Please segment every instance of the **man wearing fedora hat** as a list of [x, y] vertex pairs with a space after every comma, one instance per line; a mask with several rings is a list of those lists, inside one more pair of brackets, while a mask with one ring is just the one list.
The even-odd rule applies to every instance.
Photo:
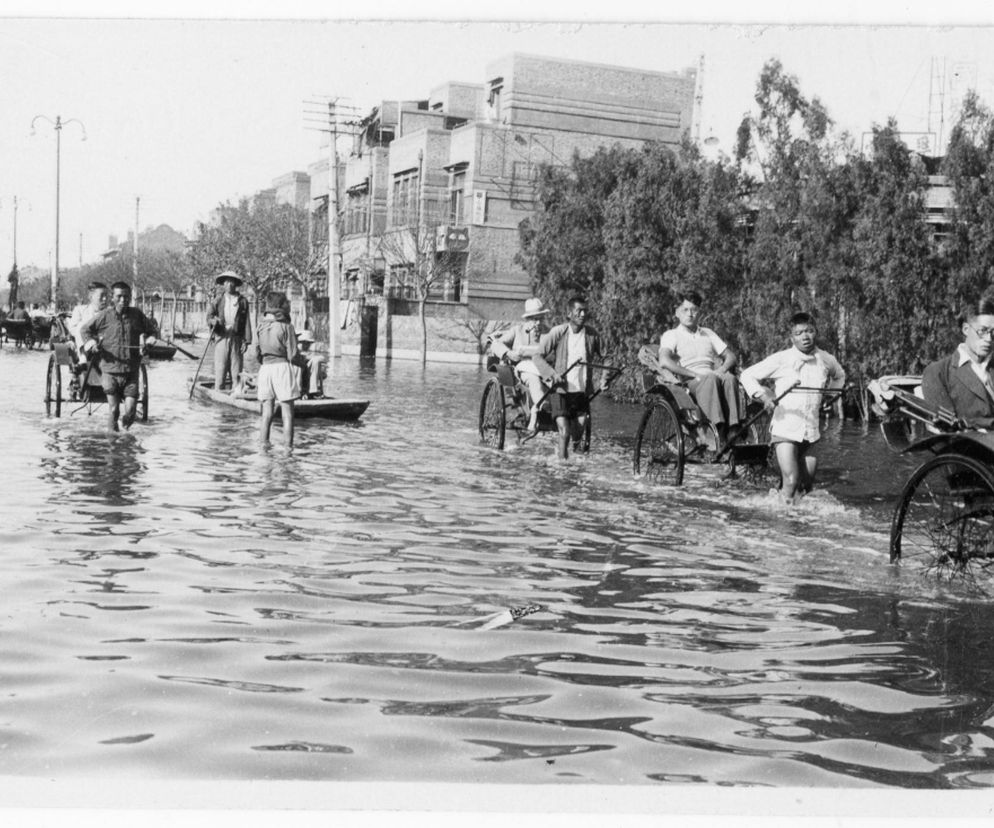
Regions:
[[491, 353], [498, 358], [505, 358], [515, 364], [515, 373], [528, 389], [532, 402], [528, 431], [534, 431], [537, 423], [538, 403], [547, 392], [538, 369], [530, 358], [537, 352], [540, 338], [547, 330], [546, 319], [549, 313], [541, 299], [533, 297], [526, 300], [523, 316], [524, 322], [506, 331], [491, 335]]
[[223, 291], [212, 303], [208, 313], [207, 322], [215, 341], [214, 362], [216, 390], [221, 390], [229, 373], [232, 388], [237, 387], [243, 363], [243, 355], [252, 340], [252, 332], [249, 320], [249, 304], [245, 297], [237, 292], [243, 281], [234, 271], [227, 270], [216, 276], [215, 284], [223, 287]]
[[305, 329], [297, 335], [299, 365], [300, 369], [300, 388], [303, 395], [308, 398], [317, 398], [323, 396], [323, 385], [321, 376], [322, 366], [324, 355], [311, 350], [314, 338], [310, 330]]

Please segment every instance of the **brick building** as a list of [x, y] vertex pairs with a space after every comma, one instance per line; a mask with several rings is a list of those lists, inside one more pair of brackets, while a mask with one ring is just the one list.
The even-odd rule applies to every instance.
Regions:
[[[519, 249], [518, 225], [532, 212], [537, 172], [541, 164], [567, 165], [574, 153], [586, 155], [605, 145], [637, 146], [652, 140], [677, 145], [692, 125], [696, 71], [658, 72], [513, 53], [488, 65], [484, 83], [448, 82], [432, 90], [426, 100], [383, 101], [358, 123], [349, 157], [340, 159], [338, 204], [342, 219], [341, 247], [344, 313], [343, 352], [405, 357], [419, 354], [420, 334], [416, 298], [427, 281], [430, 357], [440, 359], [478, 360], [481, 333], [487, 322], [518, 320], [524, 300], [531, 295], [528, 275], [513, 261]], [[309, 166], [315, 244], [327, 244], [328, 161]]]

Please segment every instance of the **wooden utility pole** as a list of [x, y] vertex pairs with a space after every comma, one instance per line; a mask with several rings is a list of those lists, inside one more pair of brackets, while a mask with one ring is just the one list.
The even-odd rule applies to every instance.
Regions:
[[328, 104], [330, 138], [329, 145], [329, 189], [328, 212], [328, 262], [327, 266], [329, 307], [329, 356], [334, 358], [341, 356], [341, 328], [340, 289], [341, 285], [339, 264], [340, 260], [340, 243], [338, 231], [338, 173], [336, 100], [331, 100]]
[[[343, 109], [353, 115], [354, 109], [348, 106], [340, 106], [338, 98], [330, 97], [322, 101], [306, 101], [310, 105], [321, 108], [306, 111], [308, 115], [314, 116], [307, 121], [316, 125], [308, 128], [327, 133], [329, 137], [328, 210], [327, 222], [328, 242], [327, 267], [328, 324], [329, 328], [328, 335], [329, 357], [341, 357], [341, 250], [338, 223], [339, 214], [338, 193], [338, 164], [337, 141], [340, 130], [339, 118]], [[347, 132], [356, 125], [354, 120], [345, 122]]]
[[139, 207], [140, 197], [136, 195], [135, 214], [135, 219], [133, 245], [133, 261], [132, 268], [133, 286], [137, 286], [138, 274], [138, 249], [139, 243], [138, 239], [139, 225]]

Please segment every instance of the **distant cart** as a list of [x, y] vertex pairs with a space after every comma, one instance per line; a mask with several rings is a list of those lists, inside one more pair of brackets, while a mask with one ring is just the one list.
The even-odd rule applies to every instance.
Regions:
[[47, 317], [32, 317], [31, 319], [19, 320], [6, 319], [0, 322], [0, 345], [4, 342], [12, 344], [16, 347], [24, 347], [31, 349], [37, 344], [46, 343], [50, 338], [53, 325], [53, 320]]

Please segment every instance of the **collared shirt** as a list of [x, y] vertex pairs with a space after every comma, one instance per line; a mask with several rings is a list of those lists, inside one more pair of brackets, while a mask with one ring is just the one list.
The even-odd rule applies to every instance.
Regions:
[[[567, 333], [567, 365], [572, 365], [577, 362], [583, 363], [586, 359], [586, 332], [582, 329], [574, 333], [571, 328]], [[586, 365], [578, 364], [569, 370], [566, 376], [566, 390], [570, 393], [580, 393], [585, 391], [586, 381]]]
[[994, 388], [991, 384], [991, 380], [989, 372], [990, 355], [984, 360], [979, 362], [975, 360], [966, 347], [962, 342], [957, 349], [959, 359], [957, 367], [961, 367], [968, 362], [971, 368], [983, 385], [989, 396], [994, 397]]
[[83, 324], [81, 329], [85, 340], [94, 339], [99, 343], [98, 351], [101, 371], [109, 373], [127, 373], [138, 367], [141, 360], [140, 350], [143, 336], [150, 335], [147, 319], [139, 309], [132, 307], [125, 308], [121, 315], [112, 305], [95, 314], [91, 320]]
[[86, 339], [83, 334], [83, 326], [95, 316], [98, 311], [91, 303], [77, 305], [74, 309], [68, 325], [69, 331], [73, 336], [79, 349], [85, 343]]
[[262, 364], [288, 361], [292, 361], [298, 352], [297, 340], [294, 330], [289, 323], [278, 320], [267, 314], [259, 324], [257, 342], [257, 354]]
[[680, 325], [675, 328], [665, 331], [660, 337], [660, 350], [669, 350], [684, 369], [699, 373], [709, 373], [717, 368], [718, 360], [727, 349], [727, 344], [712, 330], [699, 325], [693, 332]]
[[234, 334], [239, 302], [239, 294], [226, 294], [224, 296], [224, 300], [221, 305], [222, 315], [222, 320], [227, 332]]
[[[778, 397], [794, 383], [810, 388], [837, 389], [844, 385], [845, 373], [836, 359], [826, 352], [816, 348], [809, 354], [802, 353], [795, 346], [770, 356], [742, 372], [740, 382], [750, 396], [759, 396], [763, 389], [759, 381], [770, 379], [774, 380], [774, 396]], [[788, 394], [781, 399], [774, 410], [771, 422], [771, 435], [797, 442], [805, 441], [814, 442], [820, 438], [819, 418], [822, 395], [811, 391], [797, 391]]]

